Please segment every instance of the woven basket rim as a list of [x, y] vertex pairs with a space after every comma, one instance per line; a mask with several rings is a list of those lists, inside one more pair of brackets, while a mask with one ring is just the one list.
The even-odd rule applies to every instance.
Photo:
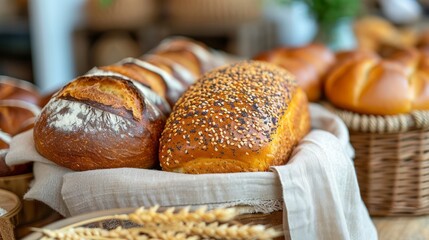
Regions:
[[402, 133], [412, 130], [429, 129], [429, 110], [415, 110], [409, 113], [392, 115], [384, 115], [362, 114], [338, 108], [327, 102], [322, 102], [322, 105], [342, 119], [346, 125], [351, 131], [367, 133]]

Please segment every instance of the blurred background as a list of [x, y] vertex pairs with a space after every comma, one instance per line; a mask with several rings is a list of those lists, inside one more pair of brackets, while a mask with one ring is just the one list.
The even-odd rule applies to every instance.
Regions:
[[0, 0], [0, 75], [6, 75], [30, 81], [36, 84], [42, 92], [50, 92], [95, 66], [107, 65], [127, 57], [137, 57], [149, 51], [163, 39], [169, 36], [178, 35], [187, 36], [205, 43], [211, 47], [244, 58], [249, 58], [260, 52], [279, 46], [300, 46], [313, 42], [322, 42], [334, 50], [342, 50], [356, 48], [374, 48], [374, 39], [395, 43], [415, 45], [417, 40], [425, 28], [429, 6], [429, 0], [226, 0], [37, 0]]

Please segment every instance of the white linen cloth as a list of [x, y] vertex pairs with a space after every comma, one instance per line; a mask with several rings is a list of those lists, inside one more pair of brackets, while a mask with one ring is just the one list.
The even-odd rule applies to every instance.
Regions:
[[362, 239], [366, 240], [377, 239], [376, 230], [361, 199], [352, 159], [353, 151], [349, 144], [348, 131], [342, 121], [319, 105], [311, 104], [310, 108], [313, 129], [296, 148], [290, 161], [287, 165], [272, 167], [272, 172], [263, 172], [197, 175], [172, 173], [154, 170], [123, 168], [76, 172], [58, 166], [39, 155], [35, 149], [31, 130], [15, 137], [12, 141], [6, 160], [8, 165], [33, 161], [35, 179], [32, 187], [25, 196], [26, 199], [34, 199], [44, 202], [63, 215], [70, 216], [105, 209], [158, 205], [165, 206], [206, 205], [210, 207], [229, 206], [246, 206], [248, 212], [270, 212], [283, 209], [283, 222], [286, 239]]

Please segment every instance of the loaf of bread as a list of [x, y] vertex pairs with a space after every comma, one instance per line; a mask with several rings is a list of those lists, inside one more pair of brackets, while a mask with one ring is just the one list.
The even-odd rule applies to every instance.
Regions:
[[0, 131], [0, 177], [12, 176], [22, 174], [28, 173], [32, 171], [32, 164], [30, 163], [8, 166], [5, 161], [5, 158], [8, 151], [9, 145], [11, 141], [11, 135], [8, 134], [4, 132]]
[[158, 96], [154, 93], [148, 95], [146, 91], [150, 91], [141, 84], [118, 74], [95, 71], [90, 75], [79, 77], [68, 84], [53, 96], [50, 101], [44, 108], [35, 124], [34, 131], [34, 140], [36, 149], [41, 155], [63, 167], [78, 171], [107, 168], [131, 167], [136, 168], [149, 168], [158, 164], [158, 141], [165, 122], [165, 115], [154, 103], [161, 99], [149, 99]]
[[375, 53], [359, 51], [343, 52], [337, 55], [338, 62], [328, 75], [325, 87], [325, 92], [328, 99], [337, 107], [355, 112], [364, 114], [389, 115], [407, 113], [413, 110], [429, 110], [429, 52], [421, 51], [414, 49], [397, 49], [388, 52], [387, 56], [381, 57]]
[[164, 57], [186, 68], [197, 78], [202, 74], [222, 64], [217, 62], [216, 63], [216, 58], [214, 58], [208, 47], [203, 44], [184, 37], [171, 37], [162, 41], [151, 53], [160, 56]]
[[356, 37], [358, 48], [359, 50], [370, 51], [377, 51], [381, 45], [387, 45], [407, 47], [411, 47], [417, 43], [418, 37], [416, 31], [410, 28], [398, 28], [391, 23], [387, 20], [383, 18], [375, 16], [369, 16], [356, 20], [354, 26], [354, 32]]
[[10, 77], [6, 76], [0, 76], [0, 100], [11, 99], [20, 100], [28, 102], [37, 105], [41, 97], [38, 90], [34, 85], [29, 82]]
[[31, 172], [32, 164], [30, 163], [11, 166], [6, 165], [5, 159], [9, 146], [12, 137], [33, 127], [35, 117], [40, 113], [40, 108], [37, 106], [27, 102], [20, 100], [15, 100], [0, 100], [0, 177], [16, 175]]
[[153, 54], [146, 54], [141, 57], [142, 60], [145, 61], [162, 69], [170, 74], [181, 83], [182, 86], [186, 89], [195, 82], [196, 78], [196, 76], [189, 70], [183, 66], [166, 57], [160, 56]]
[[219, 173], [253, 171], [267, 171], [270, 166], [285, 164], [294, 148], [305, 134], [309, 131], [310, 124], [307, 100], [305, 94], [297, 85], [293, 76], [283, 69], [272, 64], [254, 61], [237, 63], [230, 66], [218, 68], [204, 75], [184, 93], [177, 103], [172, 113], [168, 119], [160, 141], [160, 149], [159, 158], [163, 170], [185, 173]]
[[141, 60], [132, 58], [126, 58], [116, 64], [97, 68], [104, 71], [117, 73], [127, 77], [141, 83], [146, 86], [147, 86], [160, 96], [168, 101], [172, 106], [176, 102], [186, 89], [179, 80], [175, 78], [172, 74], [168, 72], [163, 69], [152, 64]]
[[288, 48], [279, 48], [266, 52], [260, 54], [253, 58], [255, 60], [266, 61], [280, 66], [291, 72], [295, 77], [299, 86], [301, 86], [310, 101], [317, 101], [321, 97], [323, 89], [323, 82], [324, 76], [328, 70], [333, 64], [335, 60], [335, 56], [329, 49], [322, 45], [318, 44], [312, 44], [304, 47]]
[[37, 106], [27, 102], [20, 100], [0, 100], [0, 130], [12, 136], [14, 136], [29, 129], [33, 127], [34, 122], [35, 118], [40, 112], [40, 108]]

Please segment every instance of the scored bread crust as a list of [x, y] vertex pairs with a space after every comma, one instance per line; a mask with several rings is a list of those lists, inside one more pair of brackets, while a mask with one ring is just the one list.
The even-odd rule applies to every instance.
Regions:
[[168, 119], [160, 141], [160, 162], [163, 170], [187, 173], [218, 173], [252, 171], [267, 171], [270, 166], [283, 164], [287, 162], [292, 150], [309, 130], [310, 124], [307, 99], [304, 93], [297, 85], [294, 79], [286, 70], [271, 64], [256, 61], [239, 63], [228, 67], [219, 68], [206, 74], [193, 85], [178, 101]]
[[155, 166], [157, 159], [158, 140], [166, 119], [161, 111], [157, 108], [142, 95], [132, 82], [115, 76], [84, 76], [78, 78], [67, 85], [55, 95], [45, 107], [36, 122], [34, 129], [34, 138], [36, 150], [43, 156], [61, 166], [78, 171], [97, 169], [122, 167], [149, 168]]

